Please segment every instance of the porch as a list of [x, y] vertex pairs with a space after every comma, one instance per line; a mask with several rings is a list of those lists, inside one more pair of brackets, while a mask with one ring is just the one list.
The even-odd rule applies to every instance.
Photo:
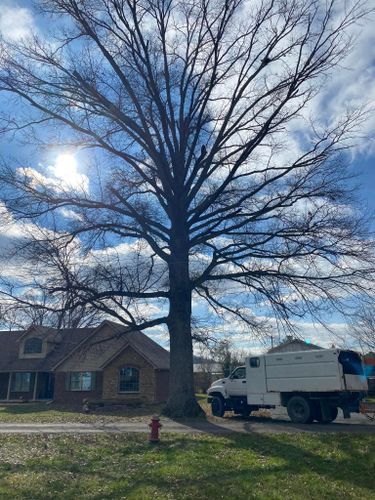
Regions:
[[50, 372], [22, 372], [0, 372], [0, 401], [16, 402], [21, 400], [28, 401], [41, 401], [53, 399], [54, 387], [54, 374]]

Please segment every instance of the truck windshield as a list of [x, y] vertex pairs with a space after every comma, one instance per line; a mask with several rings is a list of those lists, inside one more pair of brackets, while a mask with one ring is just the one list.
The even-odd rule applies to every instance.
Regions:
[[363, 368], [360, 356], [356, 353], [352, 351], [341, 351], [338, 358], [339, 361], [342, 365], [344, 374], [364, 375]]

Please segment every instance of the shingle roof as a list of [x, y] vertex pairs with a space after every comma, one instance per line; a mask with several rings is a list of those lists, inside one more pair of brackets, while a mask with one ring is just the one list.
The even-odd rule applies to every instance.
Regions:
[[26, 331], [0, 331], [0, 371], [12, 371], [16, 370], [23, 371], [49, 371], [59, 362], [71, 352], [75, 347], [92, 333], [95, 328], [81, 328], [77, 329], [62, 329], [58, 330], [50, 329], [49, 333], [55, 333], [59, 335], [59, 342], [54, 344], [54, 346], [45, 358], [29, 358], [19, 359], [19, 341]]
[[[169, 352], [143, 333], [139, 331], [126, 332], [125, 327], [114, 322], [106, 321], [96, 328], [56, 329], [43, 330], [43, 334], [48, 336], [49, 340], [58, 335], [59, 342], [55, 343], [52, 349], [45, 358], [31, 358], [19, 359], [19, 341], [27, 331], [0, 332], [0, 371], [49, 371], [61, 363], [66, 364], [70, 358], [76, 358], [73, 353], [81, 352], [83, 356], [92, 349], [99, 349], [100, 353], [96, 357], [91, 357], [94, 363], [92, 370], [99, 370], [127, 345], [131, 345], [157, 369], [169, 369]], [[109, 340], [99, 344], [108, 334], [107, 330], [102, 327], [109, 325], [114, 333]]]
[[288, 346], [294, 345], [298, 345], [302, 346], [306, 349], [310, 350], [314, 350], [323, 349], [321, 346], [315, 345], [311, 343], [308, 343], [302, 340], [298, 339], [293, 339], [281, 343], [275, 347], [271, 348], [266, 352], [270, 353], [274, 353], [278, 352]]
[[145, 334], [139, 331], [135, 331], [127, 332], [125, 326], [109, 321], [104, 321], [92, 334], [92, 335], [77, 348], [74, 353], [65, 360], [59, 365], [58, 369], [65, 371], [72, 371], [78, 363], [84, 371], [94, 371], [101, 370], [121, 352], [126, 346], [131, 346], [157, 369], [169, 369], [169, 352], [164, 349]]
[[134, 331], [125, 334], [130, 344], [137, 348], [139, 352], [144, 354], [147, 358], [154, 366], [155, 368], [162, 369], [169, 369], [170, 365], [170, 353], [165, 349], [155, 342], [149, 337], [143, 333], [139, 331]]

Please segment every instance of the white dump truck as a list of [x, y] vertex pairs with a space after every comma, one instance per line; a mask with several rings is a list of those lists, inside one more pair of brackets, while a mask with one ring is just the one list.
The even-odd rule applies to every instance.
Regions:
[[290, 419], [296, 423], [310, 423], [315, 420], [326, 423], [331, 422], [337, 417], [338, 407], [342, 409], [345, 418], [350, 418], [350, 412], [359, 412], [360, 401], [365, 397], [367, 390], [367, 382], [364, 372], [361, 357], [353, 351], [336, 349], [324, 349], [307, 351], [276, 353], [250, 357], [246, 359], [246, 364], [235, 369], [229, 377], [215, 381], [208, 390], [208, 401], [211, 405], [213, 415], [223, 417], [226, 410], [247, 416], [253, 411], [265, 408], [286, 407]]

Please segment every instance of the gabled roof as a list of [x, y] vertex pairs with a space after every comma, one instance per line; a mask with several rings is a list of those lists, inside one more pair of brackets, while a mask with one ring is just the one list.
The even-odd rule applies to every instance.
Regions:
[[156, 369], [169, 369], [169, 352], [167, 351], [149, 337], [140, 331], [128, 331], [125, 326], [109, 321], [105, 321], [97, 328], [92, 332], [90, 336], [74, 349], [74, 351], [58, 364], [57, 369], [64, 371], [71, 371], [76, 364], [80, 364], [85, 371], [94, 371], [101, 370], [106, 366], [126, 348], [130, 346], [142, 356]]
[[59, 337], [59, 342], [54, 344], [50, 352], [43, 358], [26, 358], [20, 359], [19, 355], [20, 341], [29, 330], [24, 331], [0, 331], [0, 371], [48, 371], [52, 370], [54, 366], [70, 353], [79, 343], [90, 335], [94, 328], [84, 328], [74, 329], [63, 329], [57, 330]]
[[292, 339], [285, 341], [267, 351], [269, 353], [276, 353], [282, 350], [285, 350], [286, 347], [299, 346], [306, 350], [316, 350], [323, 349], [323, 347], [309, 343], [306, 342], [300, 339]]
[[[80, 359], [84, 359], [86, 355], [94, 350], [96, 355], [92, 356], [93, 370], [100, 370], [127, 346], [131, 346], [157, 369], [169, 369], [169, 352], [163, 348], [142, 332], [138, 331], [127, 332], [125, 326], [109, 321], [105, 321], [96, 328], [53, 329], [42, 327], [34, 328], [50, 342], [51, 349], [44, 358], [19, 358], [20, 340], [34, 329], [29, 329], [21, 331], [0, 331], [0, 372], [9, 371], [52, 371], [59, 366], [63, 366], [79, 354]], [[54, 337], [58, 338], [58, 342], [54, 342]], [[80, 366], [77, 364], [75, 369], [79, 370]]]
[[133, 345], [138, 351], [140, 353], [144, 354], [154, 367], [158, 369], [169, 369], [170, 365], [170, 353], [165, 349], [155, 342], [149, 337], [140, 331], [133, 331], [126, 334], [130, 345]]
[[35, 335], [40, 336], [38, 335], [45, 337], [49, 334], [54, 334], [58, 332], [59, 330], [55, 328], [39, 325], [31, 325], [28, 329], [23, 331], [22, 335], [18, 338], [19, 342], [25, 336], [32, 332], [35, 332]]

